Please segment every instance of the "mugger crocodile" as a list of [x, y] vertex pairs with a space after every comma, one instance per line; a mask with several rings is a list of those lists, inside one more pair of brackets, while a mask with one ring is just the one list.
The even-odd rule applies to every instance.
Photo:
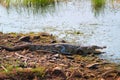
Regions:
[[40, 50], [48, 51], [54, 53], [69, 54], [83, 54], [94, 53], [98, 52], [97, 53], [99, 52], [95, 50], [99, 49], [103, 49], [107, 47], [104, 46], [102, 47], [94, 45], [90, 46], [82, 46], [74, 45], [67, 43], [56, 43], [52, 44], [43, 44], [45, 45], [41, 44], [26, 44], [17, 46], [9, 47], [1, 45], [0, 44], [0, 49], [4, 49], [8, 51], [17, 51], [21, 50], [28, 49], [31, 51]]

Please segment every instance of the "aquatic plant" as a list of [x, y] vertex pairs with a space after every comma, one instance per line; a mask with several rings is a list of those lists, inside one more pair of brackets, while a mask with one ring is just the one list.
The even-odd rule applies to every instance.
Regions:
[[104, 12], [105, 4], [106, 0], [93, 0], [91, 1], [92, 3], [92, 8], [95, 14], [95, 16], [99, 15], [101, 13], [99, 12]]
[[27, 12], [30, 12], [29, 9], [33, 11], [31, 12], [38, 13], [41, 9], [41, 12], [45, 12], [47, 8], [48, 11], [48, 9], [50, 6], [50, 5], [54, 6], [56, 1], [58, 0], [0, 0], [0, 4], [8, 9], [12, 6], [13, 7], [15, 7], [18, 12], [22, 12], [17, 10], [21, 10], [24, 9], [25, 11], [25, 9], [29, 11]]
[[23, 0], [22, 3], [26, 6], [33, 6], [38, 7], [39, 6], [43, 7], [55, 2], [55, 0]]

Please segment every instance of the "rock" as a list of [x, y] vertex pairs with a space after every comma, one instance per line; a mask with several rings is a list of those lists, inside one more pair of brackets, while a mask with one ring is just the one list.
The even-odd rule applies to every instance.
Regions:
[[19, 37], [19, 41], [31, 42], [30, 41], [30, 36], [24, 36], [20, 38]]
[[53, 57], [58, 58], [60, 58], [60, 54], [57, 54], [53, 55]]

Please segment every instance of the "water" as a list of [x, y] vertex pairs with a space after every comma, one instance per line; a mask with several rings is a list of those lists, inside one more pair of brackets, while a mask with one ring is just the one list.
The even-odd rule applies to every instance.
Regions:
[[[67, 40], [72, 43], [86, 45], [94, 45], [92, 44], [101, 45], [106, 45], [107, 47], [108, 48], [103, 51], [107, 52], [99, 57], [101, 57], [115, 62], [120, 62], [120, 31], [120, 0], [61, 0], [63, 1], [52, 0], [48, 3], [44, 2], [36, 2], [40, 0], [34, 0], [34, 3], [30, 0], [0, 0], [1, 5], [0, 6], [0, 31], [5, 32], [3, 33], [12, 32], [43, 32], [43, 31], [51, 33], [57, 36], [58, 36], [59, 39], [63, 39]], [[45, 1], [47, 0], [42, 0]]]

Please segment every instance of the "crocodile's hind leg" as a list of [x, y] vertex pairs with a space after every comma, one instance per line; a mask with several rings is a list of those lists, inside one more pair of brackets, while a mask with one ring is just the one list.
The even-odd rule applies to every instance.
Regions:
[[54, 47], [59, 48], [60, 48], [60, 53], [67, 55], [71, 55], [71, 53], [67, 52], [66, 53], [66, 49], [65, 46], [61, 45], [57, 45]]

